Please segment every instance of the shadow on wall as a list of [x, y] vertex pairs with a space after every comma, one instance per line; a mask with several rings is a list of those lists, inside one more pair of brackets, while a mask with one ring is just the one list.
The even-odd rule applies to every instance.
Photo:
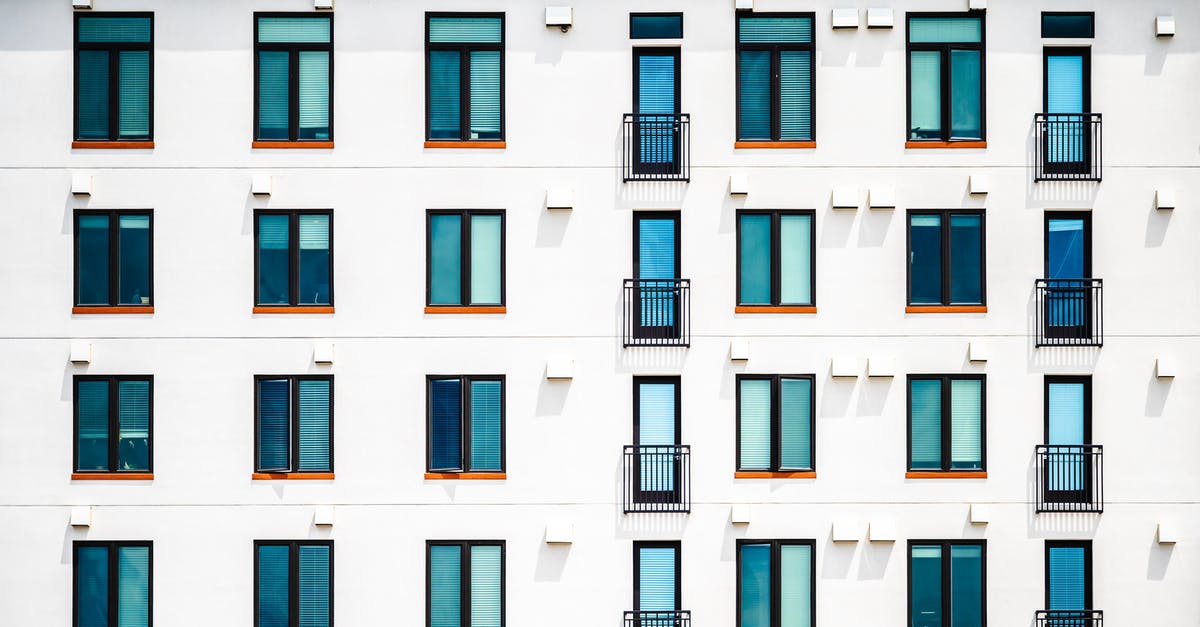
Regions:
[[898, 211], [894, 208], [885, 208], [871, 209], [864, 210], [858, 233], [858, 244], [860, 248], [869, 247], [882, 247], [894, 216]]
[[548, 210], [543, 202], [537, 225], [534, 244], [536, 248], [554, 248], [561, 247], [570, 219], [572, 211], [560, 209]]
[[1157, 542], [1157, 538], [1152, 537], [1150, 541], [1147, 570], [1146, 576], [1148, 580], [1161, 581], [1165, 578], [1174, 549], [1175, 544], [1161, 544]]
[[832, 376], [832, 368], [830, 364], [825, 373], [825, 381], [821, 395], [821, 405], [818, 411], [821, 417], [846, 417], [854, 389], [858, 382], [858, 377], [853, 378]]
[[1092, 539], [1098, 527], [1101, 515], [1096, 513], [1070, 512], [1036, 512], [1037, 486], [1036, 476], [1037, 472], [1035, 449], [1032, 445], [1027, 463], [1026, 484], [1026, 501], [1028, 505], [1027, 523], [1028, 537], [1046, 539]]
[[1163, 413], [1174, 379], [1172, 378], [1159, 379], [1154, 371], [1152, 370], [1149, 377], [1145, 410], [1146, 417], [1161, 417]]
[[860, 417], [868, 416], [875, 417], [882, 416], [884, 407], [895, 377], [866, 377], [860, 389], [859, 394], [856, 414]]
[[863, 542], [863, 549], [859, 559], [858, 580], [872, 580], [883, 579], [886, 573], [886, 569], [896, 546], [899, 542]]
[[821, 572], [821, 579], [847, 579], [853, 561], [855, 550], [860, 542], [833, 542], [832, 525], [827, 535], [821, 561], [822, 565]]
[[561, 581], [572, 545], [568, 544], [545, 544], [543, 536], [543, 541], [539, 549], [534, 574], [534, 581], [541, 582], [554, 582]]

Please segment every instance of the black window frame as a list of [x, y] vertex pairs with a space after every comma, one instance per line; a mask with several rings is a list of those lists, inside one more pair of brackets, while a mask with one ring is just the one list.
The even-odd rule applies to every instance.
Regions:
[[[72, 465], [72, 474], [152, 474], [154, 466], [154, 375], [87, 375], [79, 374], [72, 377], [73, 454]], [[79, 469], [79, 383], [85, 381], [105, 381], [109, 383], [108, 406], [108, 470]], [[127, 470], [119, 470], [119, 384], [123, 381], [149, 382], [147, 456], [148, 460], [147, 469]]]
[[[253, 116], [252, 125], [254, 142], [280, 143], [332, 143], [334, 139], [334, 91], [335, 63], [334, 50], [335, 34], [334, 13], [330, 11], [318, 12], [292, 12], [267, 11], [253, 13], [253, 42], [254, 46], [253, 69]], [[328, 96], [328, 111], [329, 139], [299, 139], [299, 51], [326, 51], [329, 55]], [[265, 139], [261, 138], [259, 113], [260, 103], [260, 52], [265, 51], [284, 51], [289, 53], [288, 105], [289, 109], [288, 139]], [[330, 39], [328, 43], [259, 42], [259, 18], [300, 18], [329, 20]]]
[[[469, 143], [492, 142], [506, 142], [506, 50], [506, 12], [478, 12], [426, 11], [424, 15], [425, 105], [425, 142], [456, 142]], [[471, 51], [498, 51], [500, 56], [500, 138], [470, 139], [470, 55]], [[432, 137], [431, 69], [430, 54], [431, 50], [446, 50], [460, 52], [460, 135], [458, 139]], [[477, 42], [430, 42], [430, 18], [500, 18], [500, 43]]]
[[[906, 305], [913, 307], [987, 306], [987, 300], [987, 229], [985, 209], [908, 209], [905, 220], [906, 244], [905, 266], [906, 270]], [[940, 217], [941, 255], [941, 303], [915, 303], [912, 298], [912, 217], [922, 215], [936, 215]], [[951, 299], [952, 289], [952, 260], [950, 219], [956, 215], [978, 216], [980, 220], [980, 302], [956, 302]]]
[[[738, 306], [763, 307], [817, 307], [816, 236], [816, 211], [811, 209], [740, 209], [736, 211], [735, 237], [736, 241], [735, 280], [735, 299]], [[742, 225], [741, 218], [746, 215], [771, 215], [771, 304], [741, 302], [742, 272]], [[810, 281], [811, 303], [783, 303], [781, 295], [781, 217], [788, 215], [802, 216], [807, 215], [810, 219]]]
[[[154, 142], [155, 63], [154, 54], [155, 36], [154, 13], [142, 11], [122, 12], [107, 12], [75, 11], [73, 18], [73, 141], [82, 143], [101, 142]], [[148, 100], [148, 136], [143, 139], [121, 139], [119, 124], [119, 72], [113, 71], [114, 65], [113, 60], [122, 51], [149, 51]], [[109, 102], [109, 135], [107, 139], [80, 138], [79, 129], [79, 54], [80, 50], [100, 50], [109, 52], [108, 98]], [[79, 19], [84, 18], [105, 18], [103, 17], [126, 18], [150, 18], [150, 42], [79, 42]]]
[[675, 558], [675, 590], [674, 597], [676, 606], [673, 611], [678, 612], [682, 609], [682, 542], [677, 540], [671, 541], [661, 541], [645, 540], [643, 541], [633, 541], [632, 562], [633, 566], [632, 573], [632, 590], [633, 594], [632, 605], [634, 613], [641, 611], [640, 604], [640, 548], [670, 548], [674, 550]]
[[500, 546], [500, 627], [505, 627], [507, 623], [507, 561], [505, 540], [426, 540], [425, 561], [425, 627], [432, 627], [432, 574], [431, 549], [435, 546], [456, 546], [460, 548], [460, 627], [469, 627], [471, 623], [471, 548], [478, 546]]
[[771, 627], [781, 627], [781, 547], [786, 546], [810, 546], [811, 561], [810, 566], [810, 625], [815, 627], [817, 623], [817, 597], [816, 590], [817, 576], [816, 572], [817, 554], [815, 539], [764, 539], [738, 538], [735, 543], [736, 613], [736, 625], [742, 625], [742, 546], [747, 545], [769, 544], [771, 554], [771, 592], [770, 599]]
[[[1049, 111], [1048, 93], [1049, 83], [1049, 58], [1053, 56], [1080, 56], [1082, 60], [1082, 106], [1084, 114], [1092, 112], [1092, 51], [1090, 46], [1044, 46], [1043, 50], [1042, 67], [1043, 72], [1042, 77], [1042, 111], [1049, 114], [1056, 113]], [[1089, 145], [1088, 151], [1095, 149]]]
[[[335, 245], [334, 217], [332, 209], [255, 209], [253, 213], [253, 289], [254, 307], [286, 309], [291, 308], [327, 307], [332, 308], [335, 304]], [[299, 299], [300, 265], [299, 218], [303, 215], [328, 215], [329, 263], [329, 304], [298, 304]], [[260, 292], [260, 228], [259, 217], [265, 215], [288, 215], [289, 304], [262, 303]]]
[[[75, 307], [110, 307], [114, 308], [135, 307], [154, 307], [154, 218], [152, 209], [75, 209], [73, 213], [73, 293], [72, 300]], [[81, 260], [79, 254], [80, 216], [104, 215], [108, 218], [109, 251], [108, 268], [109, 283], [108, 288], [108, 304], [81, 304], [79, 296], [79, 285]], [[125, 216], [145, 216], [149, 218], [149, 251], [148, 266], [149, 304], [120, 304], [120, 258], [121, 260], [119, 218]]]
[[[506, 307], [507, 267], [506, 256], [507, 222], [505, 209], [427, 209], [425, 225], [425, 303], [427, 307], [448, 308]], [[476, 216], [491, 216], [498, 215], [500, 219], [500, 303], [476, 303], [471, 302], [472, 279], [471, 274], [471, 217]], [[460, 215], [460, 304], [432, 303], [432, 264], [433, 254], [432, 229], [432, 218], [439, 215]]]
[[[425, 422], [426, 426], [426, 473], [447, 474], [506, 473], [506, 450], [507, 404], [506, 375], [460, 374], [438, 375], [430, 374], [426, 376]], [[472, 425], [471, 418], [471, 384], [475, 381], [498, 381], [500, 385], [500, 469], [473, 470], [470, 466]], [[434, 469], [432, 462], [432, 383], [436, 380], [450, 380], [459, 379], [461, 392], [460, 401], [460, 469]]]
[[[987, 99], [986, 12], [981, 10], [971, 10], [964, 12], [907, 12], [905, 18], [906, 120], [905, 141], [912, 143], [931, 142], [938, 143], [987, 142]], [[952, 136], [950, 62], [951, 50], [976, 50], [980, 52], [980, 138], [953, 138]], [[941, 105], [941, 134], [939, 138], [912, 139], [912, 88], [911, 55], [912, 51], [936, 51], [941, 53], [940, 69]], [[980, 41], [976, 43], [911, 42], [911, 22], [912, 18], [979, 18], [981, 27]]]
[[[254, 452], [253, 465], [255, 474], [287, 474], [292, 475], [315, 474], [333, 474], [335, 466], [334, 432], [335, 422], [335, 397], [334, 374], [303, 374], [283, 375], [260, 374], [254, 376]], [[325, 470], [299, 470], [299, 389], [298, 382], [304, 380], [329, 381], [329, 414], [328, 427], [329, 449], [329, 468]], [[289, 407], [288, 470], [272, 469], [263, 469], [259, 467], [261, 426], [260, 421], [260, 382], [264, 380], [276, 380], [283, 379], [288, 380]]]
[[[1042, 11], [1040, 17], [1040, 37], [1044, 39], [1090, 39], [1095, 37], [1095, 11]], [[1053, 17], [1057, 16], [1066, 17], [1086, 17], [1090, 19], [1090, 24], [1089, 34], [1081, 36], [1048, 35], [1046, 31], [1046, 23], [1045, 18], [1048, 16]]]
[[79, 591], [78, 556], [80, 548], [103, 547], [108, 551], [107, 565], [108, 569], [108, 626], [119, 627], [118, 616], [119, 590], [119, 561], [117, 557], [119, 549], [124, 547], [147, 548], [149, 552], [147, 575], [147, 627], [154, 627], [154, 556], [153, 541], [115, 541], [73, 540], [72, 548], [72, 626], [79, 626], [80, 596]]
[[633, 406], [632, 415], [633, 419], [632, 426], [632, 442], [634, 446], [639, 446], [640, 425], [640, 385], [644, 383], [655, 384], [670, 384], [674, 386], [675, 394], [674, 413], [675, 429], [675, 442], [670, 444], [661, 444], [661, 446], [682, 446], [682, 377], [678, 375], [633, 375], [632, 380], [633, 385], [632, 398]]
[[[651, 11], [649, 12], [631, 12], [629, 15], [629, 39], [634, 40], [654, 40], [683, 39], [684, 33], [683, 12], [672, 11], [660, 12]], [[679, 21], [679, 35], [668, 37], [638, 37], [634, 36], [634, 20], [639, 17], [678, 17]]]
[[[816, 434], [816, 374], [756, 374], [740, 373], [735, 376], [735, 412], [736, 416], [735, 463], [737, 472], [815, 472], [817, 459]], [[766, 380], [771, 382], [770, 469], [742, 467], [741, 452], [742, 420], [741, 409], [741, 382], [746, 380]], [[810, 384], [809, 415], [810, 452], [811, 468], [791, 468], [781, 466], [781, 382], [785, 379], [795, 379], [808, 380]]]
[[1049, 444], [1050, 420], [1050, 384], [1083, 384], [1083, 439], [1082, 446], [1089, 446], [1093, 444], [1093, 420], [1094, 414], [1093, 375], [1043, 375], [1043, 445], [1054, 446]]
[[950, 605], [951, 597], [951, 546], [981, 546], [980, 614], [982, 622], [981, 627], [987, 627], [987, 539], [930, 540], [909, 539], [907, 545], [906, 561], [907, 565], [907, 624], [911, 624], [913, 609], [912, 599], [913, 595], [912, 558], [912, 550], [914, 546], [938, 545], [942, 548], [941, 567], [941, 591], [943, 623], [947, 625], [952, 614]]
[[334, 626], [335, 569], [334, 540], [307, 539], [305, 540], [253, 540], [253, 597], [254, 627], [259, 627], [260, 592], [260, 571], [259, 548], [263, 546], [289, 546], [288, 579], [289, 597], [289, 626], [294, 627], [299, 626], [299, 569], [298, 550], [300, 546], [323, 546], [328, 547], [329, 564], [328, 601], [329, 610], [328, 627]]
[[[735, 18], [735, 123], [736, 141], [769, 144], [775, 142], [816, 142], [816, 112], [816, 42], [817, 34], [815, 12], [738, 12]], [[740, 58], [742, 52], [747, 50], [769, 51], [771, 55], [771, 139], [742, 139], [741, 99], [742, 79]], [[781, 66], [780, 55], [781, 51], [808, 51], [810, 55], [810, 121], [811, 137], [807, 139], [793, 140], [781, 140], [781, 119], [782, 115], [781, 94]], [[760, 18], [809, 18], [812, 25], [812, 41], [808, 43], [743, 43], [740, 39], [742, 20]]]
[[[907, 442], [906, 465], [909, 472], [929, 473], [977, 473], [985, 476], [987, 469], [987, 375], [980, 373], [959, 373], [957, 374], [908, 374], [906, 382], [906, 438]], [[912, 382], [916, 380], [937, 380], [941, 382], [941, 468], [913, 468], [912, 451]], [[980, 469], [953, 468], [951, 451], [953, 419], [951, 410], [952, 402], [951, 384], [953, 380], [980, 380]]]
[[[1094, 588], [1093, 579], [1094, 575], [1093, 540], [1048, 540], [1044, 541], [1044, 597], [1046, 610], [1055, 610], [1050, 605], [1050, 548], [1084, 548], [1084, 556], [1085, 580], [1084, 584], [1085, 606], [1084, 610], [1094, 609]], [[1087, 623], [1086, 619], [1079, 619], [1083, 624]]]
[[648, 211], [634, 211], [632, 223], [632, 275], [634, 279], [641, 279], [640, 272], [640, 227], [642, 218], [655, 219], [669, 219], [674, 221], [674, 259], [676, 274], [682, 275], [682, 245], [681, 234], [682, 218], [681, 211], [661, 210], [652, 210]]
[[1066, 277], [1062, 279], [1052, 279], [1056, 281], [1061, 281], [1067, 278], [1081, 278], [1085, 279], [1094, 278], [1093, 259], [1093, 228], [1092, 211], [1044, 211], [1042, 230], [1043, 238], [1043, 278], [1051, 279], [1049, 266], [1050, 262], [1049, 253], [1050, 245], [1049, 241], [1050, 225], [1051, 220], [1074, 219], [1079, 219], [1083, 221], [1083, 253], [1084, 277]]

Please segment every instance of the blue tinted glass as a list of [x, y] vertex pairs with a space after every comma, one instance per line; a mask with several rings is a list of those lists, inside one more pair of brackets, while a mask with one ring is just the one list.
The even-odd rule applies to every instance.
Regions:
[[461, 98], [461, 55], [459, 51], [431, 50], [429, 54], [429, 114], [430, 126], [429, 133], [431, 139], [462, 139]]
[[77, 387], [77, 461], [76, 465], [78, 470], [109, 470], [109, 382], [104, 380], [87, 380], [78, 382]]
[[299, 259], [299, 284], [298, 305], [331, 305], [330, 246], [330, 215], [299, 215], [298, 219]]
[[942, 264], [941, 217], [937, 215], [910, 215], [909, 243], [910, 247], [910, 302], [914, 304], [940, 304], [942, 300], [941, 282]]
[[748, 140], [771, 140], [771, 52], [766, 50], [745, 50], [739, 52], [739, 107], [739, 139]]
[[78, 218], [77, 244], [78, 284], [77, 305], [109, 305], [109, 217], [104, 215], [83, 215]]
[[258, 588], [257, 592], [258, 608], [258, 616], [257, 627], [289, 627], [289, 546], [258, 546]]
[[740, 219], [741, 235], [740, 239], [741, 257], [741, 291], [738, 302], [745, 304], [771, 304], [771, 215], [741, 215]]
[[283, 379], [259, 380], [258, 399], [258, 436], [259, 456], [257, 470], [290, 470], [289, 453], [289, 380]]
[[951, 627], [983, 627], [983, 589], [982, 585], [983, 575], [983, 550], [981, 546], [952, 546], [950, 550], [951, 556]]
[[683, 38], [682, 15], [660, 14], [631, 15], [630, 39]]
[[940, 546], [914, 545], [911, 549], [910, 581], [911, 585], [911, 610], [910, 627], [943, 627], [942, 617], [941, 570], [942, 550]]
[[149, 305], [151, 293], [150, 279], [151, 241], [150, 216], [120, 216], [118, 221], [119, 225], [119, 250], [118, 254], [119, 268], [118, 305]]
[[978, 215], [951, 215], [950, 220], [950, 240], [951, 302], [955, 304], [982, 304], [982, 217]]
[[76, 556], [77, 615], [78, 619], [76, 625], [80, 627], [105, 627], [109, 626], [108, 613], [108, 548], [100, 546], [87, 546], [78, 548]]
[[771, 627], [771, 579], [770, 544], [746, 544], [741, 546], [741, 571], [740, 575], [741, 593], [740, 605], [741, 613], [740, 627]]
[[109, 139], [109, 52], [101, 50], [80, 50], [78, 54], [78, 75], [77, 96], [78, 102], [77, 131], [80, 139]]
[[1084, 220], [1079, 218], [1053, 218], [1048, 221], [1047, 248], [1047, 278], [1057, 279], [1064, 278], [1085, 278], [1085, 257]]
[[458, 215], [434, 215], [430, 216], [429, 258], [430, 304], [448, 304], [455, 305], [462, 304], [462, 217]]
[[1042, 13], [1042, 30], [1041, 37], [1046, 38], [1089, 38], [1094, 37], [1094, 14], [1069, 15]]
[[461, 415], [462, 401], [462, 385], [460, 379], [445, 379], [430, 381], [430, 470], [457, 470], [462, 468], [462, 419]]
[[289, 246], [289, 215], [259, 215], [258, 220], [258, 304], [286, 305], [290, 303]]

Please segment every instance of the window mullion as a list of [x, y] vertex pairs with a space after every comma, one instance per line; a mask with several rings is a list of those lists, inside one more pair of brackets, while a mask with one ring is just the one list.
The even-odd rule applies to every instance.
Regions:
[[288, 423], [290, 448], [288, 458], [289, 472], [296, 472], [300, 466], [299, 459], [299, 406], [298, 379], [294, 377], [288, 377], [289, 409]]
[[943, 141], [949, 141], [953, 134], [951, 127], [951, 107], [952, 103], [951, 92], [951, 57], [949, 45], [944, 45], [940, 47], [941, 61], [940, 66], [941, 74], [941, 113], [942, 137]]
[[771, 580], [770, 619], [772, 627], [781, 627], [782, 619], [782, 606], [781, 602], [782, 586], [782, 543], [773, 540], [770, 544], [770, 561], [769, 568]]
[[300, 255], [299, 232], [299, 212], [292, 211], [288, 215], [288, 229], [289, 233], [288, 246], [288, 265], [289, 305], [297, 305], [300, 299], [299, 292], [299, 275]]
[[782, 253], [781, 248], [782, 242], [781, 229], [782, 215], [777, 211], [772, 211], [770, 215], [771, 225], [769, 237], [769, 243], [771, 251], [770, 267], [771, 295], [771, 305], [782, 305]]
[[472, 212], [468, 211], [461, 212], [460, 229], [460, 301], [463, 306], [472, 305], [471, 294], [471, 222]]
[[299, 113], [298, 115], [299, 101], [298, 93], [299, 85], [299, 52], [297, 48], [291, 46], [288, 50], [289, 56], [289, 73], [288, 80], [289, 84], [288, 103], [288, 136], [290, 141], [298, 141]]
[[116, 542], [106, 544], [107, 557], [108, 585], [108, 607], [109, 625], [118, 625], [119, 593], [119, 571], [117, 561], [118, 547]]

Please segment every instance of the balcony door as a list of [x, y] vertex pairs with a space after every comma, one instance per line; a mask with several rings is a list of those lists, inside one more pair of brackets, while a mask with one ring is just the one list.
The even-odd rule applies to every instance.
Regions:
[[631, 627], [672, 627], [677, 624], [676, 614], [680, 609], [681, 583], [680, 572], [680, 542], [634, 542], [633, 600], [636, 619]]
[[633, 53], [634, 72], [633, 91], [633, 123], [635, 128], [633, 173], [649, 175], [676, 175], [680, 173], [680, 130], [679, 115], [681, 107], [680, 90], [680, 48], [634, 48]]
[[1092, 293], [1091, 216], [1090, 212], [1047, 212], [1044, 236], [1046, 292], [1044, 317], [1047, 337], [1084, 339], [1092, 337]]
[[680, 449], [680, 377], [635, 377], [634, 382], [634, 409], [633, 438], [636, 446], [634, 475], [635, 479], [634, 500], [638, 503], [676, 504], [681, 502], [680, 475], [681, 468]]
[[634, 216], [633, 231], [633, 269], [635, 282], [633, 335], [639, 339], [675, 339], [680, 337], [680, 258], [680, 216], [678, 212], [636, 212]]
[[1044, 53], [1044, 111], [1047, 115], [1047, 141], [1045, 155], [1045, 168], [1048, 173], [1069, 174], [1087, 174], [1090, 150], [1089, 116], [1083, 115], [1091, 112], [1090, 91], [1090, 48], [1047, 47]]
[[1085, 627], [1093, 624], [1088, 617], [1092, 608], [1092, 558], [1090, 541], [1046, 541], [1045, 572], [1047, 627]]
[[1090, 446], [1091, 440], [1091, 378], [1084, 376], [1056, 376], [1046, 378], [1045, 441], [1048, 456], [1043, 471], [1047, 474], [1043, 481], [1047, 491], [1045, 500], [1050, 503], [1088, 503], [1091, 492], [1090, 487], [1093, 482]]

